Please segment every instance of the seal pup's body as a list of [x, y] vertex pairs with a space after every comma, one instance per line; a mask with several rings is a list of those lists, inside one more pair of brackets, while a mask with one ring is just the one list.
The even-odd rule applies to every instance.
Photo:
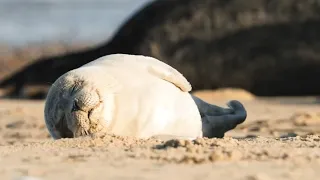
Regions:
[[[58, 78], [49, 91], [46, 102], [45, 109], [45, 116], [46, 124], [52, 137], [56, 139], [67, 137], [77, 137], [85, 135], [98, 135], [106, 133], [111, 133], [126, 136], [133, 136], [139, 138], [148, 138], [154, 136], [170, 136], [190, 139], [204, 136], [209, 137], [221, 137], [221, 133], [215, 135], [216, 127], [224, 133], [226, 131], [224, 126], [217, 126], [214, 121], [226, 115], [231, 115], [236, 118], [238, 124], [244, 121], [246, 114], [243, 106], [235, 100], [236, 106], [240, 104], [241, 117], [232, 109], [226, 109], [211, 105], [189, 94], [191, 90], [191, 86], [187, 80], [177, 70], [166, 64], [152, 57], [122, 54], [115, 54], [102, 57], [79, 68], [70, 71]], [[227, 123], [230, 118], [219, 124]]]

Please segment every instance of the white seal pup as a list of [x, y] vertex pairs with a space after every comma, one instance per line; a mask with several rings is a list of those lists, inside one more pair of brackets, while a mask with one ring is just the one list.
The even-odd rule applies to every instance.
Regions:
[[46, 125], [51, 135], [54, 139], [78, 137], [88, 135], [98, 136], [109, 133], [126, 136], [131, 136], [139, 138], [148, 138], [154, 136], [168, 136], [182, 138], [193, 139], [199, 137], [223, 137], [225, 132], [232, 129], [242, 122], [246, 119], [246, 110], [240, 102], [231, 100], [228, 104], [230, 108], [223, 108], [209, 104], [190, 94], [191, 89], [191, 85], [183, 75], [172, 67], [154, 58], [140, 55], [116, 54], [101, 57], [76, 69], [69, 71], [58, 78], [52, 85], [47, 95], [44, 112]]

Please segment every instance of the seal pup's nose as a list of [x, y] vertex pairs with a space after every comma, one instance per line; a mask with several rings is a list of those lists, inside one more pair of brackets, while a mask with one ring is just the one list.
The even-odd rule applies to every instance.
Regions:
[[90, 86], [88, 86], [84, 87], [78, 88], [80, 90], [76, 90], [77, 88], [75, 88], [73, 98], [71, 98], [72, 103], [71, 108], [71, 119], [73, 126], [72, 130], [75, 138], [84, 135], [89, 135], [96, 132], [100, 128], [99, 125], [99, 120], [101, 120], [100, 113], [102, 109], [103, 104], [98, 93], [95, 89], [90, 88]]
[[72, 111], [75, 111], [80, 110], [84, 112], [88, 112], [97, 106], [100, 102], [100, 98], [98, 93], [96, 90], [89, 88], [83, 88], [79, 91], [74, 93], [74, 95], [72, 105]]

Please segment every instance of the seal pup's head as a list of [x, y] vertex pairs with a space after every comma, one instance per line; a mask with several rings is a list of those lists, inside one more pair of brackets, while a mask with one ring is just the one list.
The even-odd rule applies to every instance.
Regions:
[[91, 66], [87, 67], [83, 67], [67, 72], [56, 80], [52, 85], [47, 95], [44, 112], [46, 125], [51, 135], [54, 139], [78, 137], [88, 135], [100, 135], [106, 133], [113, 115], [114, 103], [114, 95], [112, 91], [114, 79], [106, 75], [106, 73], [100, 66]]

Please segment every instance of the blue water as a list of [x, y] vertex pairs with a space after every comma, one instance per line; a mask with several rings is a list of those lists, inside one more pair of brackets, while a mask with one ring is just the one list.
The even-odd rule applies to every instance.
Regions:
[[68, 43], [82, 41], [101, 42], [105, 41], [111, 37], [123, 22], [144, 5], [152, 0], [0, 0], [0, 44], [13, 45], [24, 45], [28, 43], [46, 42], [51, 40], [58, 41], [63, 40]]

